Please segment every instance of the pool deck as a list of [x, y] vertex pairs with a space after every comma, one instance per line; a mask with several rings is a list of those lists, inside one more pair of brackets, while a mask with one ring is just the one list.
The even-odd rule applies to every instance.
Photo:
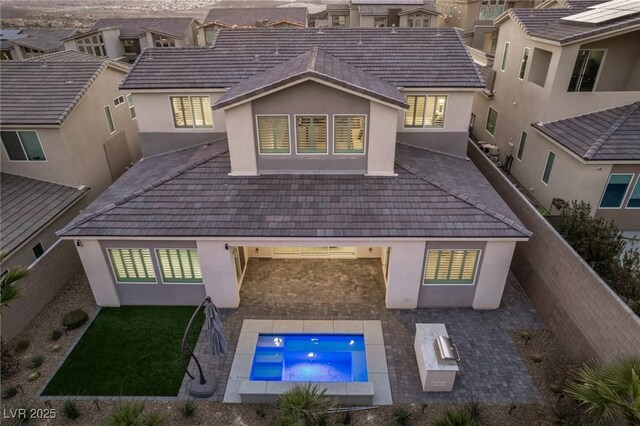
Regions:
[[[513, 277], [508, 278], [501, 307], [492, 311], [450, 308], [435, 309], [390, 310], [385, 307], [385, 286], [379, 259], [338, 260], [308, 260], [258, 259], [254, 258], [249, 261], [241, 290], [240, 308], [221, 310], [224, 332], [229, 344], [229, 353], [216, 357], [205, 354], [204, 330], [195, 349], [204, 368], [219, 378], [218, 388], [211, 400], [222, 401], [230, 378], [235, 353], [243, 348], [238, 346], [244, 319], [283, 320], [375, 320], [381, 323], [392, 398], [394, 403], [464, 403], [474, 398], [483, 403], [501, 403], [508, 404], [538, 401], [540, 396], [532, 381], [528, 371], [513, 342], [510, 334], [513, 329], [543, 329], [543, 323]], [[417, 323], [443, 323], [459, 349], [463, 361], [452, 392], [423, 393], [413, 346]], [[178, 398], [187, 398], [188, 375], [184, 378]], [[190, 371], [195, 371], [195, 365], [190, 365]]]

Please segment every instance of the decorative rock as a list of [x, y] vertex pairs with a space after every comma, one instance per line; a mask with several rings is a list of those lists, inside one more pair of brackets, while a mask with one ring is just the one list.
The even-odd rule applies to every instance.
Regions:
[[562, 391], [563, 391], [561, 386], [557, 384], [551, 384], [549, 387], [549, 389], [552, 393], [557, 394], [562, 393]]
[[56, 352], [60, 351], [61, 347], [61, 345], [60, 344], [56, 344], [52, 346], [51, 349], [52, 352]]
[[534, 354], [532, 354], [530, 358], [534, 363], [538, 363], [542, 362], [543, 359], [541, 355], [536, 353]]
[[28, 377], [28, 381], [32, 382], [36, 380], [40, 377], [40, 373], [38, 372], [33, 372], [35, 373], [31, 373]]
[[521, 338], [526, 339], [530, 339], [530, 333], [528, 331], [524, 330], [522, 332], [521, 330], [519, 334]]

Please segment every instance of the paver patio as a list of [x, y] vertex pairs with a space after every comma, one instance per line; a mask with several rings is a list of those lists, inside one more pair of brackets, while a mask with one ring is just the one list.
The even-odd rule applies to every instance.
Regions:
[[[510, 331], [519, 328], [540, 329], [544, 325], [514, 278], [509, 276], [501, 307], [494, 311], [477, 311], [470, 309], [435, 309], [391, 310], [384, 308], [385, 288], [380, 259], [336, 260], [293, 260], [251, 258], [248, 264], [241, 291], [241, 300], [239, 309], [221, 311], [225, 335], [229, 344], [229, 352], [216, 359], [204, 353], [203, 332], [195, 350], [205, 368], [214, 371], [219, 379], [218, 389], [212, 399], [222, 401], [243, 319], [338, 319], [381, 320], [383, 329], [392, 395], [395, 403], [462, 403], [474, 398], [483, 403], [522, 403], [540, 398], [524, 363], [511, 340]], [[453, 391], [448, 393], [426, 393], [422, 391], [413, 345], [416, 323], [443, 323], [459, 349], [462, 360], [459, 365], [460, 370]], [[187, 376], [178, 397], [186, 397]], [[193, 362], [189, 371], [196, 371]]]

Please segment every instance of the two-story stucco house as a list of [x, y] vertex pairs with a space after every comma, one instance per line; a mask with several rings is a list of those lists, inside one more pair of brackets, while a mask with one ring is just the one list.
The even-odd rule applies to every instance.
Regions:
[[28, 29], [0, 29], [0, 60], [22, 60], [49, 53], [64, 50], [64, 44], [63, 40], [78, 32], [76, 29], [52, 29], [30, 28]]
[[75, 50], [101, 57], [106, 57], [116, 60], [124, 59], [130, 61], [134, 61], [145, 47], [171, 47], [198, 46], [197, 20], [189, 17], [175, 17], [171, 18], [101, 18], [86, 32], [73, 35], [65, 40], [65, 50]]
[[3, 62], [2, 70], [0, 106], [2, 187], [2, 248], [6, 255], [1, 270], [15, 264], [30, 265], [58, 241], [55, 232], [68, 223], [78, 212], [119, 177], [129, 165], [140, 157], [135, 109], [129, 92], [121, 91], [118, 86], [129, 67], [122, 64], [71, 51], [40, 56], [26, 61]]
[[434, 2], [430, 0], [350, 0], [346, 3], [331, 3], [327, 5], [328, 27], [343, 28], [347, 27], [356, 28], [405, 27], [436, 27], [438, 14]]
[[473, 164], [465, 156], [473, 94], [485, 86], [458, 33], [452, 29], [276, 29], [220, 30], [213, 48], [151, 49], [143, 53], [120, 86], [134, 94], [144, 157], [58, 235], [75, 241], [97, 303], [103, 306], [138, 304], [195, 304], [209, 294], [220, 307], [238, 307], [243, 277], [253, 258], [341, 259], [378, 258], [386, 287], [387, 308], [445, 307], [450, 306], [490, 309], [499, 307], [514, 247], [531, 236]]
[[209, 46], [213, 43], [217, 31], [223, 28], [304, 28], [308, 27], [308, 9], [305, 7], [273, 7], [269, 8], [265, 7], [255, 8], [212, 8], [203, 22], [198, 28], [200, 46]]
[[[607, 8], [606, 2], [594, 8], [512, 9], [495, 20], [500, 29], [496, 58], [488, 78], [495, 76], [492, 89], [477, 94], [474, 103], [475, 119], [473, 133], [479, 140], [499, 146], [499, 159], [522, 185], [547, 210], [554, 209], [552, 199], [588, 201], [595, 216], [614, 220], [620, 228], [633, 234], [640, 230], [640, 215], [629, 197], [637, 198], [634, 185], [640, 172], [640, 158], [636, 149], [640, 142], [637, 124], [637, 110], [640, 99], [640, 11], [595, 23], [577, 21], [580, 13], [597, 14], [597, 8]], [[625, 190], [611, 199], [611, 193], [616, 188]]]

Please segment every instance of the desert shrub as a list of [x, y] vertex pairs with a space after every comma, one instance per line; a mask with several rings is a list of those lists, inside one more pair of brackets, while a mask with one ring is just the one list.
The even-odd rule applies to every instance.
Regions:
[[31, 420], [31, 407], [27, 406], [21, 406], [17, 409], [19, 410], [13, 420], [13, 424], [17, 425], [21, 425], [29, 423]]
[[63, 335], [63, 333], [62, 331], [58, 329], [54, 329], [51, 333], [50, 338], [52, 341], [56, 341], [60, 339]]
[[473, 401], [458, 409], [447, 409], [442, 418], [434, 422], [432, 426], [477, 426], [481, 424], [481, 410], [477, 401]]
[[285, 393], [279, 396], [277, 403], [277, 424], [280, 426], [293, 426], [297, 425], [314, 426], [322, 426], [327, 424], [328, 418], [328, 411], [332, 409], [335, 405], [335, 399], [326, 395], [326, 389], [320, 390], [317, 385], [308, 384], [303, 386], [297, 385]]
[[63, 318], [62, 322], [65, 327], [70, 330], [79, 328], [87, 322], [88, 318], [88, 314], [83, 310], [79, 309], [70, 312], [66, 314]]
[[19, 369], [20, 365], [20, 361], [12, 352], [9, 348], [7, 344], [2, 340], [0, 344], [1, 357], [0, 362], [0, 378], [5, 379], [9, 378], [16, 374]]
[[2, 393], [2, 399], [7, 400], [11, 399], [12, 398], [17, 395], [18, 391], [16, 387], [11, 386], [6, 388], [5, 388], [3, 392]]
[[184, 402], [184, 403], [180, 408], [180, 410], [181, 414], [185, 417], [192, 417], [195, 415], [197, 407], [197, 403], [193, 400], [188, 400]]
[[39, 368], [44, 362], [44, 357], [41, 355], [35, 355], [37, 356], [33, 356], [30, 360], [29, 365], [30, 368], [35, 369]]
[[151, 413], [145, 418], [143, 422], [144, 426], [159, 426], [165, 422], [167, 418], [167, 414], [157, 411]]
[[63, 415], [67, 418], [73, 420], [77, 419], [80, 415], [81, 414], [79, 409], [75, 401], [69, 400], [68, 400], [63, 404], [62, 411]]
[[143, 423], [141, 415], [145, 406], [144, 402], [118, 402], [114, 408], [107, 422], [107, 426], [143, 426]]
[[393, 423], [399, 426], [406, 426], [412, 423], [413, 415], [406, 406], [398, 405], [399, 406], [394, 406], [391, 413], [391, 417], [393, 421]]
[[340, 419], [340, 423], [346, 425], [351, 424], [352, 420], [352, 414], [350, 411], [346, 411], [342, 413]]
[[16, 342], [16, 352], [23, 352], [27, 349], [28, 349], [30, 345], [30, 341], [26, 339], [21, 339]]

